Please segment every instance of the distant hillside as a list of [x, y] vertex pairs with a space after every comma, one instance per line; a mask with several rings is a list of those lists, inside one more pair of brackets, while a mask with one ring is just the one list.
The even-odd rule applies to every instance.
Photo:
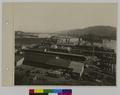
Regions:
[[91, 27], [90, 27], [82, 29], [77, 29], [65, 31], [63, 31], [58, 35], [64, 35], [62, 36], [66, 35], [74, 37], [86, 36], [85, 35], [87, 36], [92, 35], [92, 37], [96, 37], [94, 36], [108, 39], [112, 39], [116, 40], [116, 28], [115, 27], [107, 26], [93, 26]]

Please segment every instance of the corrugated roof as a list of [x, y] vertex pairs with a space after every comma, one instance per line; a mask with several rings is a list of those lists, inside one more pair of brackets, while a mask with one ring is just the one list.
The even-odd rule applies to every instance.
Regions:
[[73, 61], [62, 59], [58, 57], [58, 59], [56, 56], [44, 54], [30, 52], [25, 56], [25, 64], [28, 60], [28, 62], [34, 62], [38, 64], [39, 66], [39, 63], [46, 64], [47, 66], [47, 64], [52, 66], [56, 66], [64, 68], [71, 68], [74, 70], [72, 71], [78, 73], [82, 72], [84, 64], [80, 62]]
[[70, 61], [69, 60], [59, 59], [50, 59], [47, 63], [47, 64], [55, 66], [58, 66], [66, 68], [67, 66], [67, 69], [70, 64]]

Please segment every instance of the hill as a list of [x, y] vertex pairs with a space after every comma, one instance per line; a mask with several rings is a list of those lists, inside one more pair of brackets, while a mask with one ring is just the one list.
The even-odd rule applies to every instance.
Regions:
[[82, 29], [76, 29], [64, 31], [61, 31], [59, 35], [66, 36], [66, 35], [74, 37], [87, 36], [93, 35], [91, 36], [94, 37], [99, 37], [107, 39], [111, 39], [116, 40], [116, 28], [115, 27], [107, 26], [91, 26], [93, 27], [89, 27]]

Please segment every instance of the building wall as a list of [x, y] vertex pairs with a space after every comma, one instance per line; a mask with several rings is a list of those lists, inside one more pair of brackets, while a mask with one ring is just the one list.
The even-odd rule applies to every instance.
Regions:
[[103, 40], [103, 46], [111, 49], [114, 49], [115, 53], [116, 51], [116, 40]]

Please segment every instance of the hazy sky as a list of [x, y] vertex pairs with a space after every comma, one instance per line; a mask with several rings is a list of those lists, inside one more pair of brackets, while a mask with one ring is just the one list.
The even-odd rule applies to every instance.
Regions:
[[99, 25], [105, 25], [116, 26], [117, 22], [117, 8], [116, 4], [104, 3], [99, 4], [97, 3], [74, 3], [70, 4], [66, 3], [61, 4], [51, 3], [21, 3], [19, 4], [14, 4], [14, 24], [15, 30], [21, 30], [27, 32], [52, 32], [64, 30], [74, 29], [78, 29], [90, 26]]

